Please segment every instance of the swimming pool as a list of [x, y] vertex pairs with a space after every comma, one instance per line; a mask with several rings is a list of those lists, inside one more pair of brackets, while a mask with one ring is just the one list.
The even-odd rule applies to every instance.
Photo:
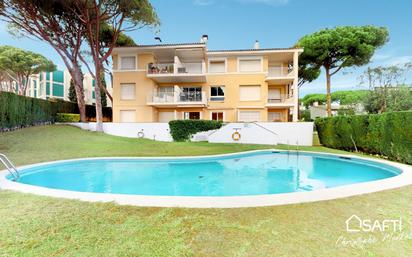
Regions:
[[[169, 197], [215, 198], [213, 199], [253, 196], [283, 195], [306, 192], [313, 192], [393, 178], [401, 174], [402, 170], [386, 163], [344, 156], [298, 152], [274, 151], [257, 151], [246, 153], [207, 157], [165, 158], [103, 158], [62, 161], [51, 163], [31, 166], [20, 169], [21, 177], [15, 184], [20, 184], [64, 192], [90, 193], [96, 195], [163, 197], [165, 200]], [[6, 179], [11, 180], [10, 174]]]

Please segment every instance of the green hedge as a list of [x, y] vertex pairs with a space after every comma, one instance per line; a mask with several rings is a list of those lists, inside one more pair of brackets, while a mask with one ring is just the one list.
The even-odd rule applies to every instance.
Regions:
[[[0, 92], [0, 130], [14, 129], [17, 128], [35, 125], [55, 122], [57, 113], [68, 113], [79, 114], [77, 103], [68, 102], [60, 100], [46, 100], [22, 96], [8, 92]], [[86, 115], [89, 120], [95, 117], [95, 107], [90, 105], [86, 106]], [[103, 110], [103, 116], [111, 119], [112, 115], [112, 111], [110, 107], [105, 107]]]
[[395, 112], [380, 114], [349, 116], [339, 116], [328, 118], [319, 118], [315, 122], [321, 144], [328, 147], [352, 151], [357, 148], [360, 151], [371, 154], [378, 154], [386, 156], [392, 160], [412, 164], [412, 111], [407, 111], [403, 112]]
[[80, 120], [80, 114], [66, 113], [57, 113], [56, 116], [56, 122], [79, 122]]
[[190, 139], [191, 135], [192, 135], [198, 132], [212, 130], [220, 128], [222, 126], [222, 122], [218, 121], [204, 120], [174, 120], [169, 122], [172, 137], [173, 137], [174, 141], [186, 141]]

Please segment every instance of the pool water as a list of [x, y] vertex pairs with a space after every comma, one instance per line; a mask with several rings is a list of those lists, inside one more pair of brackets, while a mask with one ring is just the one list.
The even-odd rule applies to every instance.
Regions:
[[21, 177], [18, 182], [26, 184], [58, 189], [87, 192], [143, 195], [180, 196], [232, 196], [274, 194], [307, 191], [311, 191], [322, 188], [328, 188], [388, 178], [398, 175], [401, 171], [388, 165], [356, 159], [345, 159], [337, 156], [303, 153], [294, 153], [265, 151], [252, 153], [232, 155], [223, 157], [211, 157], [175, 159], [149, 159], [117, 158], [77, 160], [46, 164], [21, 170]]

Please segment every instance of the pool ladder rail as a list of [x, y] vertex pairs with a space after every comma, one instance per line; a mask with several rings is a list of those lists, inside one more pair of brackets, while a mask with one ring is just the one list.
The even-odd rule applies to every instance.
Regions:
[[20, 178], [20, 175], [18, 171], [11, 161], [8, 159], [6, 155], [0, 153], [0, 160], [7, 169], [15, 182], [17, 180]]

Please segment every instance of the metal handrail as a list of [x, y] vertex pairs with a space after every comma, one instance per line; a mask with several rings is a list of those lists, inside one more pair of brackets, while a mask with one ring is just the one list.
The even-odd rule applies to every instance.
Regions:
[[20, 175], [18, 171], [12, 163], [7, 157], [6, 155], [2, 154], [0, 154], [0, 160], [7, 169], [12, 176], [13, 176], [14, 180], [18, 180], [20, 177]]

